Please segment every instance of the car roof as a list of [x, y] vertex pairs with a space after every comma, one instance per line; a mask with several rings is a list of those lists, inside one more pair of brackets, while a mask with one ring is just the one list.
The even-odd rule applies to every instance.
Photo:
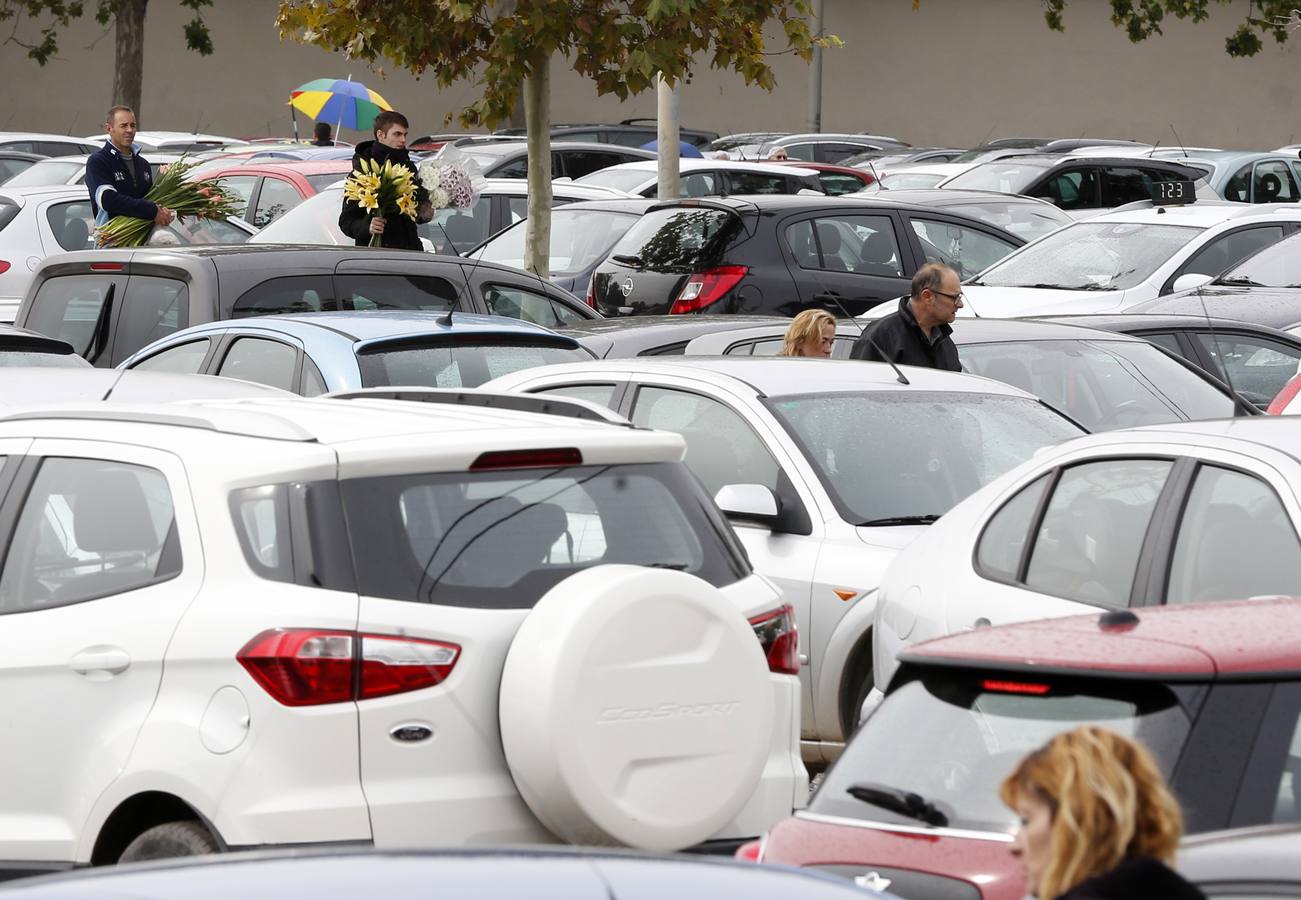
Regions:
[[1001, 395], [1037, 399], [1027, 392], [1003, 383], [969, 374], [906, 366], [900, 367], [911, 384], [901, 385], [894, 369], [889, 364], [847, 360], [738, 356], [652, 356], [626, 360], [608, 360], [549, 366], [544, 371], [557, 374], [567, 371], [589, 371], [595, 367], [620, 368], [635, 364], [638, 374], [674, 375], [693, 374], [717, 381], [720, 377], [733, 379], [767, 398], [816, 393], [852, 392], [857, 393], [873, 390], [913, 392], [944, 391]]
[[[522, 153], [527, 154], [527, 141], [510, 137], [503, 137], [496, 140], [479, 143], [470, 143], [458, 145], [458, 149], [471, 154], [489, 154], [503, 156]], [[609, 143], [585, 141], [558, 141], [552, 143], [552, 152], [561, 149], [598, 151], [625, 153], [634, 156], [653, 158], [657, 155], [652, 151]]]
[[[679, 171], [685, 173], [698, 170], [730, 170], [771, 174], [792, 174], [816, 175], [818, 171], [812, 168], [802, 169], [797, 163], [793, 166], [783, 162], [754, 161], [693, 158], [684, 158], [679, 160]], [[653, 175], [657, 173], [658, 159], [649, 159], [617, 164], [597, 171], [605, 171], [609, 169], [624, 171], [645, 171]]]
[[1294, 636], [1301, 627], [1301, 598], [1263, 599], [1144, 608], [1110, 615], [1102, 612], [976, 629], [916, 645], [901, 654], [901, 662], [1006, 669], [1029, 673], [1198, 679], [1202, 680], [1282, 674], [1301, 675], [1301, 645]]
[[1275, 203], [1249, 204], [1226, 201], [1200, 200], [1189, 205], [1154, 206], [1142, 201], [1133, 208], [1124, 208], [1079, 221], [1075, 224], [1099, 223], [1164, 224], [1194, 226], [1205, 228], [1231, 220], [1250, 218], [1267, 219], [1271, 217], [1301, 220], [1301, 203]]
[[1269, 287], [1256, 287], [1220, 284], [1209, 284], [1196, 293], [1160, 297], [1132, 306], [1133, 315], [1141, 313], [1200, 315], [1208, 308], [1214, 309], [1222, 315], [1228, 312], [1242, 321], [1271, 324], [1275, 327], [1290, 327], [1301, 321], [1301, 288]]
[[[221, 177], [227, 174], [256, 174], [266, 172], [289, 171], [304, 175], [346, 173], [351, 170], [351, 160], [341, 159], [316, 160], [263, 159], [243, 164], [234, 163], [223, 169], [214, 169], [205, 173], [204, 178]], [[212, 165], [213, 160], [205, 165]]]
[[[1025, 195], [990, 191], [958, 188], [950, 189], [902, 188], [880, 192], [888, 196], [882, 199], [893, 199], [900, 202], [940, 207], [955, 205], [968, 205], [985, 202], [994, 203], [1007, 203], [1039, 207], [1049, 207], [1054, 210], [1060, 209], [1046, 200]], [[885, 174], [925, 172], [930, 170], [920, 168], [897, 169]]]
[[1204, 884], [1222, 883], [1301, 882], [1301, 825], [1292, 823], [1215, 831], [1188, 836], [1181, 842], [1178, 856], [1180, 872], [1193, 881]]
[[306, 332], [317, 329], [329, 331], [354, 341], [372, 341], [404, 336], [436, 334], [470, 334], [515, 335], [564, 337], [540, 325], [510, 317], [454, 312], [449, 323], [446, 311], [371, 310], [280, 314], [248, 317], [209, 323], [185, 330], [185, 334], [250, 327], [291, 332]]
[[1240, 332], [1245, 329], [1258, 332], [1264, 335], [1286, 334], [1268, 326], [1246, 321], [1193, 314], [1124, 313], [1120, 314], [1087, 314], [1046, 316], [1039, 320], [1099, 329], [1118, 334], [1132, 334], [1136, 331], [1150, 329], [1188, 329], [1192, 328], [1236, 330]]

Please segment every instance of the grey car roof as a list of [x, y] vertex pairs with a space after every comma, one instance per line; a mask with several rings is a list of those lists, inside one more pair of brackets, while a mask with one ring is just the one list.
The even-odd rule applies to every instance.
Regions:
[[1198, 883], [1251, 882], [1286, 882], [1301, 883], [1301, 826], [1291, 824], [1210, 832], [1185, 838], [1179, 849], [1178, 868], [1184, 876]]

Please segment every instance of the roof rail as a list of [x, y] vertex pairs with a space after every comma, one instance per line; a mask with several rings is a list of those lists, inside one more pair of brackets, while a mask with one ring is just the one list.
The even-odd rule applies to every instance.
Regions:
[[222, 414], [220, 421], [193, 415], [146, 411], [123, 404], [120, 409], [62, 409], [55, 408], [39, 411], [24, 411], [0, 414], [0, 422], [24, 421], [77, 420], [121, 422], [131, 424], [152, 424], [208, 430], [219, 433], [295, 442], [315, 442], [317, 437], [294, 423], [283, 418], [265, 414], [260, 410], [238, 410], [229, 415]]
[[481, 391], [462, 391], [450, 389], [408, 387], [404, 388], [373, 388], [335, 392], [325, 396], [331, 399], [382, 399], [467, 406], [552, 415], [632, 428], [632, 423], [625, 418], [595, 403], [575, 398]]

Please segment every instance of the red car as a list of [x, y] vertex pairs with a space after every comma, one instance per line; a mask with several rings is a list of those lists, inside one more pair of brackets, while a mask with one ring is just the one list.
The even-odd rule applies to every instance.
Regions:
[[1137, 738], [1154, 751], [1182, 805], [1188, 833], [1301, 820], [1301, 609], [1300, 599], [1270, 598], [1245, 602], [1147, 608], [978, 629], [919, 645], [907, 652], [883, 702], [862, 726], [803, 811], [775, 825], [759, 843], [743, 846], [737, 856], [830, 871], [911, 900], [940, 897], [968, 900], [1018, 900], [1025, 895], [1021, 867], [1008, 851], [1017, 820], [998, 798], [998, 786], [1018, 761], [1053, 735], [1082, 723], [1096, 723]]
[[346, 177], [351, 170], [351, 161], [347, 159], [317, 161], [286, 161], [239, 165], [235, 164], [215, 169], [205, 168], [201, 174], [204, 179], [220, 179], [224, 186], [234, 191], [245, 203], [239, 215], [259, 228], [265, 226], [323, 188]]
[[792, 159], [782, 160], [769, 160], [763, 162], [791, 165], [817, 171], [822, 188], [827, 195], [836, 196], [857, 192], [876, 181], [875, 176], [869, 171], [846, 166]]

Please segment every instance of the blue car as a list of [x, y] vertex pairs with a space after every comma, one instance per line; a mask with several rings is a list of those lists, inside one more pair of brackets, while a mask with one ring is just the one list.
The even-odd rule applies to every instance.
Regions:
[[226, 376], [281, 388], [306, 396], [365, 387], [414, 386], [445, 388], [473, 387], [519, 369], [555, 363], [587, 361], [594, 357], [574, 339], [522, 320], [499, 316], [438, 312], [372, 311], [294, 314], [251, 317], [209, 323], [188, 328], [149, 345], [125, 360], [118, 368]]

